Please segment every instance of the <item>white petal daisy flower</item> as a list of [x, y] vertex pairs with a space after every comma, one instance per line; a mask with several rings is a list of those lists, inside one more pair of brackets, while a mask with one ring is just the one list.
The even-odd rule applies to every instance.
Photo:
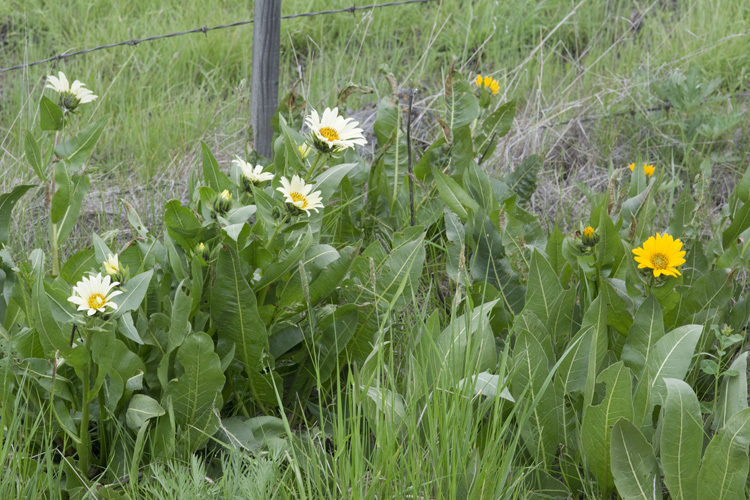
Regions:
[[120, 283], [116, 282], [110, 282], [111, 279], [109, 275], [102, 277], [101, 272], [96, 275], [92, 275], [88, 277], [84, 277], [73, 288], [73, 295], [67, 299], [68, 301], [79, 306], [78, 311], [87, 311], [88, 316], [91, 316], [98, 312], [104, 313], [106, 306], [116, 311], [117, 305], [110, 299], [122, 293], [120, 290], [112, 291], [112, 289]]
[[85, 84], [77, 80], [71, 85], [63, 72], [59, 72], [57, 77], [51, 75], [47, 77], [47, 83], [44, 87], [54, 90], [60, 94], [59, 105], [67, 110], [72, 111], [80, 104], [91, 102], [98, 98], [90, 89], [85, 88]]
[[326, 108], [320, 117], [316, 110], [312, 110], [310, 115], [306, 117], [305, 122], [311, 130], [311, 134], [314, 145], [321, 151], [325, 153], [334, 152], [353, 147], [356, 145], [366, 145], [367, 142], [363, 135], [363, 130], [357, 126], [360, 124], [351, 118], [345, 118], [339, 115], [337, 108]]
[[113, 255], [109, 253], [107, 259], [104, 263], [105, 270], [107, 275], [113, 276], [117, 275], [121, 270], [118, 257], [118, 253]]
[[323, 208], [320, 190], [310, 193], [314, 185], [306, 184], [299, 176], [293, 175], [291, 182], [284, 177], [281, 178], [282, 187], [277, 188], [285, 197], [285, 202], [299, 211], [304, 211], [309, 217], [311, 209], [318, 212], [318, 208]]
[[258, 165], [254, 166], [243, 160], [238, 156], [231, 162], [239, 168], [242, 174], [242, 181], [244, 189], [249, 192], [251, 190], [250, 186], [251, 184], [257, 186], [261, 183], [273, 179], [274, 175], [269, 172], [263, 172], [263, 165]]

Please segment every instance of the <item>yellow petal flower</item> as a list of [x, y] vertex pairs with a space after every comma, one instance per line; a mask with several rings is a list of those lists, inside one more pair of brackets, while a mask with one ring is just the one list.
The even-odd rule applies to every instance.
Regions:
[[652, 268], [655, 278], [662, 274], [670, 276], [678, 276], [682, 274], [676, 267], [685, 263], [684, 257], [686, 253], [682, 248], [682, 243], [679, 239], [675, 239], [670, 235], [666, 233], [661, 234], [657, 233], [655, 237], [653, 236], [644, 242], [642, 247], [637, 248], [632, 251], [635, 256], [634, 260], [639, 264], [638, 268]]
[[475, 84], [477, 87], [481, 87], [483, 81], [483, 77], [482, 76], [478, 74], [475, 80]]
[[651, 177], [654, 173], [655, 169], [653, 165], [645, 164], [644, 165], [644, 172], [647, 177]]
[[630, 163], [628, 166], [628, 167], [632, 173], [633, 170], [634, 171], [635, 164], [634, 163]]

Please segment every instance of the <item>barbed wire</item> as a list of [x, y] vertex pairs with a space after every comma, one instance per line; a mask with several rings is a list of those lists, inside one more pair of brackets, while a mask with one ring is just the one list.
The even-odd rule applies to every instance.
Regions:
[[[201, 33], [205, 34], [210, 31], [225, 29], [246, 25], [254, 23], [254, 19], [209, 27], [205, 26], [189, 30], [141, 38], [137, 38], [115, 43], [106, 44], [70, 53], [63, 53], [44, 59], [0, 69], [0, 74], [11, 71], [30, 67], [53, 61], [58, 61], [96, 51], [121, 46], [135, 46], [141, 43], [180, 36], [195, 33]], [[403, 0], [386, 3], [361, 6], [352, 5], [346, 8], [295, 14], [281, 16], [281, 19], [291, 19], [343, 13], [349, 13], [353, 14], [358, 11], [412, 4], [433, 2], [437, 0]]]

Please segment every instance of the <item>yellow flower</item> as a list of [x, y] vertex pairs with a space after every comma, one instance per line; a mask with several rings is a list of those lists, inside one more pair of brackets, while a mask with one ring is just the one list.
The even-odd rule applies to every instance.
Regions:
[[478, 87], [480, 87], [482, 86], [483, 78], [482, 76], [478, 74], [475, 81], [475, 85]]
[[588, 238], [591, 238], [594, 234], [594, 228], [590, 226], [589, 226], [584, 229], [583, 234], [585, 236]]
[[[647, 177], [651, 177], [654, 173], [655, 169], [653, 165], [651, 163], [651, 165], [644, 163], [643, 170], [644, 168], [644, 173]], [[635, 163], [630, 163], [628, 166], [631, 172], [634, 171], [635, 165]]]
[[653, 274], [656, 278], [662, 274], [669, 276], [677, 276], [681, 275], [680, 271], [675, 267], [686, 263], [684, 257], [686, 252], [682, 248], [682, 242], [678, 239], [675, 240], [672, 236], [666, 233], [661, 234], [657, 233], [655, 237], [653, 236], [643, 243], [643, 248], [640, 247], [633, 250], [635, 261], [639, 264], [638, 268], [649, 268], [653, 269]]
[[495, 95], [499, 93], [499, 83], [498, 81], [493, 79], [490, 85], [490, 89], [493, 95]]

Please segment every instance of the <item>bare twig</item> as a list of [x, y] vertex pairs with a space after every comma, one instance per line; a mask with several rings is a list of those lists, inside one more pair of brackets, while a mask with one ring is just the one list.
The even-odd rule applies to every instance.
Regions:
[[408, 172], [409, 188], [410, 210], [410, 218], [411, 226], [415, 226], [415, 212], [414, 191], [413, 168], [412, 148], [411, 139], [411, 120], [413, 100], [416, 89], [410, 89], [408, 93], [407, 131], [407, 158]]

